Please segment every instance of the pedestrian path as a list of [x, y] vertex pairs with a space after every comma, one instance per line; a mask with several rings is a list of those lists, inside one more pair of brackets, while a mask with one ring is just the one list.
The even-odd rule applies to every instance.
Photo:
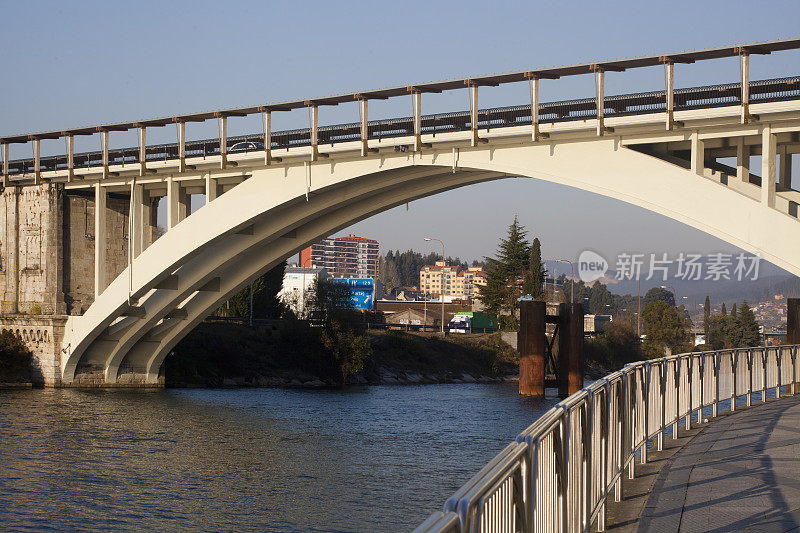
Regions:
[[726, 532], [731, 531], [800, 531], [800, 396], [792, 396], [757, 405], [715, 418], [679, 449], [673, 453], [658, 473], [638, 521], [638, 531]]

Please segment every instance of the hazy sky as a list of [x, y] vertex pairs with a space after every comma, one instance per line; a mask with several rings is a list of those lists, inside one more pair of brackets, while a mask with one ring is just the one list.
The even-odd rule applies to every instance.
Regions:
[[[0, 44], [4, 52], [0, 135], [55, 129], [302, 98], [441, 79], [791, 37], [800, 35], [800, 1], [773, 1], [763, 7], [741, 1], [601, 2], [344, 2], [238, 2], [3, 2]], [[456, 190], [400, 207], [353, 226], [348, 232], [378, 239], [383, 249], [436, 250], [421, 239], [428, 234], [445, 240], [448, 254], [471, 259], [491, 253], [514, 215], [542, 240], [544, 256], [574, 258], [587, 247], [610, 257], [621, 251], [654, 252], [716, 252], [736, 249], [726, 243], [648, 211], [593, 194], [530, 179], [509, 179]], [[676, 66], [676, 87], [737, 81], [737, 59]], [[661, 68], [607, 75], [606, 94], [664, 88]], [[754, 79], [800, 73], [800, 52], [785, 52], [751, 59], [751, 75]], [[541, 83], [542, 101], [593, 96], [593, 79], [587, 76]], [[527, 103], [527, 85], [481, 89], [481, 107]], [[467, 109], [466, 91], [424, 98], [423, 112]], [[410, 113], [410, 102], [404, 100], [371, 103], [371, 119]], [[320, 109], [321, 124], [358, 120], [355, 105]], [[275, 115], [275, 128], [306, 126], [308, 120], [300, 111]], [[257, 118], [230, 120], [230, 134], [260, 131]], [[216, 126], [189, 126], [189, 138], [214, 137]], [[112, 136], [112, 147], [136, 144], [133, 132]], [[148, 142], [174, 140], [174, 130], [148, 132]], [[97, 149], [97, 140], [81, 139], [78, 148]], [[64, 149], [63, 144], [43, 145], [43, 151]], [[795, 156], [795, 189], [800, 170]]]

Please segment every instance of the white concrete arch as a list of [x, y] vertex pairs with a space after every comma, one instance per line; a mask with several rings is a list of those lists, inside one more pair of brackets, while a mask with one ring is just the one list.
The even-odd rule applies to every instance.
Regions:
[[[107, 383], [113, 383], [122, 363], [144, 370], [152, 383], [166, 354], [188, 331], [249, 280], [313, 240], [394, 205], [456, 187], [504, 176], [525, 176], [570, 186], [617, 199], [678, 220], [767, 259], [790, 272], [800, 275], [800, 221], [694, 172], [622, 146], [618, 138], [610, 137], [552, 143], [509, 142], [467, 148], [445, 147], [423, 151], [383, 153], [378, 157], [341, 159], [292, 166], [254, 169], [251, 177], [177, 225], [133, 261], [133, 294], [140, 296], [139, 318], [126, 318], [110, 327], [128, 307], [128, 271], [121, 273], [83, 316], [70, 318], [65, 335], [62, 380], [72, 382], [79, 361], [105, 367]], [[216, 291], [196, 291], [216, 278], [220, 283]], [[176, 276], [177, 288], [158, 288]], [[95, 342], [96, 355], [87, 349]], [[181, 313], [169, 315], [178, 307]], [[166, 317], [166, 324], [155, 325]]]

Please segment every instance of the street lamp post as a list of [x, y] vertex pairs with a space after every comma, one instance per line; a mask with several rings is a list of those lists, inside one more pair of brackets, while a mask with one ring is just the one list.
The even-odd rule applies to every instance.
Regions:
[[573, 264], [570, 260], [562, 259], [556, 259], [556, 262], [560, 262], [569, 263], [571, 267], [571, 289], [570, 304], [574, 303], [573, 302], [574, 296], [574, 268]]
[[[442, 302], [441, 330], [441, 333], [444, 334], [445, 305], [444, 296], [444, 270], [442, 270], [441, 288], [440, 295]], [[439, 242], [442, 247], [442, 258], [444, 263], [445, 258], [445, 254], [444, 243], [439, 239], [435, 238], [425, 237], [424, 239], [426, 242], [435, 241]]]

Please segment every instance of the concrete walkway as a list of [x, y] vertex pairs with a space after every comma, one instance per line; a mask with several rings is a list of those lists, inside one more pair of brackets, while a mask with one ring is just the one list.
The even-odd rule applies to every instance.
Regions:
[[760, 404], [712, 420], [666, 460], [657, 475], [638, 521], [638, 531], [691, 532], [755, 531], [800, 531], [800, 395]]

